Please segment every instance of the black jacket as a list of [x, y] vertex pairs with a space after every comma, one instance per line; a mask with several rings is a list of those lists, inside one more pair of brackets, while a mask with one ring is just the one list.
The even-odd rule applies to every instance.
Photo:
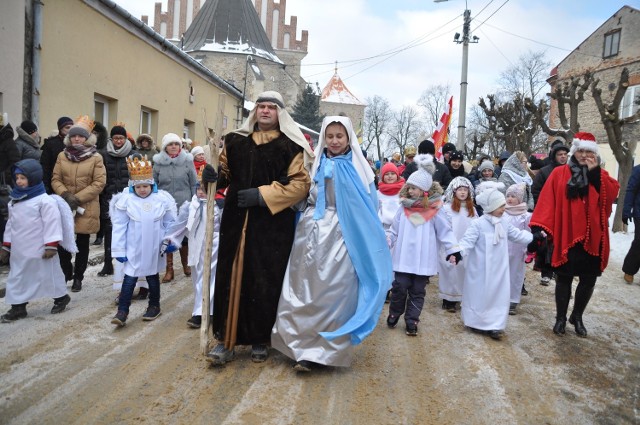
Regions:
[[555, 159], [556, 154], [560, 150], [564, 150], [568, 152], [570, 151], [566, 146], [562, 145], [556, 145], [551, 151], [549, 155], [550, 163], [547, 165], [541, 168], [534, 178], [532, 183], [531, 190], [534, 200], [534, 204], [537, 204], [538, 198], [545, 183], [551, 173], [555, 168], [561, 164], [557, 163]]
[[[128, 168], [126, 162], [126, 157], [118, 157], [110, 155], [105, 148], [99, 152], [103, 159], [107, 177], [105, 186], [100, 196], [100, 204], [101, 218], [108, 218], [109, 203], [114, 194], [119, 193], [128, 186], [129, 178]], [[137, 152], [133, 149], [129, 152], [129, 156]]]
[[[446, 189], [452, 178], [451, 174], [447, 166], [437, 161], [434, 161], [435, 166], [436, 170], [433, 175], [433, 181], [439, 182], [443, 189]], [[417, 165], [415, 161], [408, 164], [402, 174], [402, 176], [406, 181], [410, 175], [417, 170]]]
[[20, 160], [20, 155], [15, 142], [13, 139], [14, 135], [14, 131], [9, 123], [0, 129], [0, 172], [4, 178], [5, 183], [12, 185], [11, 168], [14, 164]]
[[53, 169], [54, 169], [59, 153], [63, 151], [65, 147], [64, 142], [64, 138], [58, 135], [45, 139], [42, 148], [42, 152], [40, 160], [43, 170], [43, 182], [48, 194], [52, 194], [51, 183]]

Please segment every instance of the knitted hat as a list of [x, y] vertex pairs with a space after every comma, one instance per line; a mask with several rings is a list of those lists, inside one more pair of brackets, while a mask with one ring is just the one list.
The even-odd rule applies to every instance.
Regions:
[[415, 156], [414, 160], [418, 166], [418, 170], [412, 173], [407, 180], [407, 184], [415, 186], [426, 192], [430, 189], [433, 183], [433, 179], [432, 176], [435, 171], [435, 166], [433, 162], [433, 156], [428, 154], [423, 154]]
[[87, 139], [88, 139], [92, 132], [94, 125], [94, 121], [90, 120], [88, 116], [81, 116], [77, 121], [77, 123], [72, 126], [68, 133], [68, 137], [70, 140], [73, 136], [80, 135]]
[[486, 160], [482, 162], [478, 168], [478, 171], [481, 172], [486, 169], [489, 169], [493, 171], [495, 170], [493, 162], [489, 160]]
[[418, 147], [418, 153], [421, 154], [428, 154], [435, 155], [435, 146], [433, 140], [434, 139], [428, 138], [420, 143]]
[[37, 125], [31, 121], [29, 120], [25, 120], [20, 124], [20, 128], [30, 135], [38, 131]]
[[387, 162], [384, 166], [383, 164], [380, 174], [380, 176], [383, 178], [385, 174], [390, 172], [394, 173], [399, 176], [397, 166], [391, 162]]
[[594, 135], [590, 133], [584, 132], [577, 132], [574, 136], [571, 146], [570, 155], [574, 155], [575, 152], [579, 150], [585, 150], [593, 152], [597, 155], [599, 152], [598, 145]]
[[453, 150], [449, 158], [450, 161], [457, 160], [463, 161], [464, 160], [464, 156], [462, 152], [458, 150], [455, 150], [454, 152]]
[[117, 125], [113, 127], [112, 128], [110, 132], [110, 137], [112, 138], [116, 135], [125, 136], [123, 137], [127, 138], [127, 134], [126, 130], [123, 126]]
[[202, 146], [196, 146], [191, 150], [191, 154], [193, 155], [194, 159], [196, 155], [200, 154], [204, 154], [204, 150]]
[[182, 144], [182, 140], [177, 134], [171, 133], [167, 133], [162, 139], [162, 150], [164, 151], [169, 143], [177, 143], [180, 145]]
[[59, 130], [68, 125], [73, 125], [74, 123], [72, 119], [68, 117], [64, 116], [62, 117], [60, 117], [57, 122], [57, 126], [58, 130]]
[[472, 200], [474, 197], [474, 189], [473, 185], [470, 180], [466, 178], [461, 176], [457, 176], [450, 182], [446, 189], [445, 194], [445, 199], [448, 203], [452, 201], [456, 190], [461, 187], [465, 187], [469, 189], [469, 195]]
[[495, 189], [490, 189], [484, 191], [477, 196], [476, 199], [477, 204], [481, 206], [485, 214], [486, 213], [490, 213], [507, 204], [506, 203], [505, 196], [499, 190]]
[[520, 203], [524, 202], [524, 196], [526, 188], [524, 184], [525, 183], [519, 183], [509, 186], [509, 187], [506, 191], [506, 196], [513, 195], [518, 201]]
[[448, 152], [452, 152], [456, 150], [456, 146], [454, 144], [450, 143], [447, 143], [443, 145], [442, 149], [442, 153], [443, 155]]

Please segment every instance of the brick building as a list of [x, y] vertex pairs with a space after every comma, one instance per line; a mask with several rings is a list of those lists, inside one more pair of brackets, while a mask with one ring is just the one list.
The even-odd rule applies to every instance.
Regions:
[[[611, 102], [617, 88], [622, 69], [626, 67], [630, 70], [629, 85], [620, 112], [620, 118], [629, 117], [638, 111], [639, 106], [633, 102], [640, 94], [640, 10], [625, 5], [608, 19], [554, 68], [548, 81], [552, 89], [569, 81], [573, 77], [579, 78], [590, 70], [599, 81], [598, 87], [602, 89], [602, 97], [605, 104]], [[600, 150], [607, 170], [617, 176], [617, 164], [609, 146], [605, 130], [589, 88], [585, 93], [584, 101], [579, 104], [579, 116], [580, 130], [593, 133], [600, 144]], [[623, 126], [623, 140], [631, 140], [640, 141], [640, 124], [636, 123]], [[551, 104], [549, 122], [550, 128], [560, 128], [557, 103], [554, 99]], [[636, 155], [640, 153], [640, 149], [636, 149]]]

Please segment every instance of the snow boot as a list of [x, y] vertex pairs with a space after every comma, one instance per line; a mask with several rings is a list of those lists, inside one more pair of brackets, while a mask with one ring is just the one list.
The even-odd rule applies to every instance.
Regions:
[[97, 273], [98, 276], [103, 277], [107, 276], [115, 274], [114, 273], [114, 271], [111, 257], [109, 256], [110, 257], [105, 256], [105, 259], [104, 264], [102, 270]]
[[69, 295], [68, 294], [64, 296], [57, 298], [54, 299], [54, 305], [51, 310], [51, 314], [56, 314], [60, 313], [65, 310], [67, 306], [71, 299]]
[[162, 279], [162, 283], [167, 283], [173, 280], [174, 280], [173, 259], [173, 253], [167, 253], [166, 256], [166, 271], [164, 276]]
[[0, 317], [1, 323], [11, 323], [17, 320], [27, 317], [27, 312], [26, 308], [27, 302], [22, 304], [12, 305], [10, 310], [6, 313]]
[[572, 277], [568, 277], [568, 283], [564, 277], [557, 279], [555, 291], [556, 313], [556, 322], [553, 328], [553, 332], [557, 335], [565, 335], [565, 330], [567, 318], [566, 318], [571, 292]]
[[72, 292], [80, 292], [82, 288], [82, 280], [75, 278], [74, 277], [73, 282], [71, 289]]
[[191, 269], [189, 265], [188, 264], [188, 245], [184, 245], [179, 250], [184, 274], [187, 276], [191, 276]]
[[206, 360], [215, 366], [219, 366], [229, 362], [234, 359], [235, 353], [233, 349], [229, 350], [225, 348], [224, 344], [219, 343], [207, 354], [207, 358]]

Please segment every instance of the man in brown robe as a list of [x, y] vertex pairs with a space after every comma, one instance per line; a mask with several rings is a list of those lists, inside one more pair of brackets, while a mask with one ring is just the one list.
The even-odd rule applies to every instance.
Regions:
[[219, 189], [228, 188], [221, 220], [219, 250], [214, 295], [213, 331], [219, 342], [207, 355], [207, 360], [216, 365], [226, 364], [235, 357], [234, 345], [252, 345], [251, 357], [253, 362], [264, 362], [268, 356], [268, 347], [272, 327], [275, 322], [280, 294], [294, 235], [296, 212], [292, 207], [306, 198], [310, 187], [309, 167], [312, 161], [313, 153], [302, 133], [284, 108], [282, 97], [278, 92], [269, 91], [259, 95], [254, 108], [241, 128], [225, 136], [225, 146], [220, 156], [219, 176], [210, 168], [203, 173], [203, 182], [217, 181]]

